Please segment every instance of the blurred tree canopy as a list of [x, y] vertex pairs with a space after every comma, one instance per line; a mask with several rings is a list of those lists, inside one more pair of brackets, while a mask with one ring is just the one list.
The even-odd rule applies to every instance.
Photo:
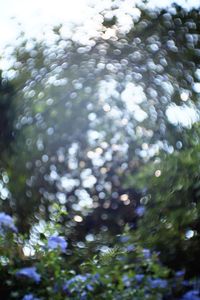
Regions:
[[[104, 18], [101, 37], [93, 40], [86, 45], [64, 38], [62, 32], [62, 25], [54, 29], [52, 33], [55, 43], [27, 39], [23, 34], [19, 37], [19, 46], [10, 48], [9, 57], [13, 62], [12, 67], [2, 72], [0, 90], [0, 107], [3, 117], [0, 122], [0, 145], [10, 145], [11, 151], [5, 156], [3, 150], [0, 157], [1, 162], [0, 203], [2, 209], [16, 216], [20, 230], [26, 232], [35, 221], [42, 226], [42, 220], [54, 220], [54, 204], [58, 203], [63, 209], [68, 211], [68, 215], [60, 219], [65, 233], [82, 240], [87, 233], [109, 232], [118, 233], [128, 223], [135, 227], [137, 216], [135, 209], [140, 203], [140, 198], [145, 195], [148, 181], [138, 188], [131, 180], [124, 184], [128, 177], [140, 172], [145, 164], [156, 162], [162, 153], [170, 154], [185, 149], [187, 154], [187, 140], [183, 132], [198, 119], [200, 80], [199, 58], [200, 54], [199, 41], [200, 19], [198, 11], [194, 10], [187, 12], [177, 6], [169, 11], [148, 11], [141, 7], [141, 16], [129, 33], [125, 34], [117, 32], [117, 18]], [[163, 196], [165, 179], [161, 175], [160, 189], [154, 191]], [[183, 184], [186, 190], [184, 195], [186, 203], [190, 185]], [[177, 154], [181, 161], [185, 162], [184, 154]], [[176, 180], [177, 170], [173, 179], [170, 174], [168, 180]], [[172, 172], [174, 161], [172, 156], [170, 166]]]

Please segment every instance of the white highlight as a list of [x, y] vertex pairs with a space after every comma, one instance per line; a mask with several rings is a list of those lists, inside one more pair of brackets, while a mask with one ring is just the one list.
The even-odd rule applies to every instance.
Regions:
[[170, 123], [171, 123], [175, 125], [181, 125], [184, 127], [191, 127], [192, 124], [199, 120], [199, 116], [195, 108], [190, 107], [186, 105], [178, 106], [175, 104], [170, 104], [167, 109], [166, 111], [166, 115]]

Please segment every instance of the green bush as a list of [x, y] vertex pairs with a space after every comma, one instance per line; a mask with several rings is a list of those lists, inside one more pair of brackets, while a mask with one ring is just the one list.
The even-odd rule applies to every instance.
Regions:
[[[61, 228], [57, 223], [54, 227], [49, 222], [46, 226], [42, 239], [38, 240], [34, 243], [18, 233], [12, 218], [4, 213], [0, 213], [0, 257], [1, 265], [0, 269], [1, 282], [0, 287], [2, 296], [6, 299], [21, 299], [25, 300], [48, 299], [60, 300], [67, 299], [128, 299], [150, 299], [154, 300], [163, 299], [163, 295], [170, 293], [170, 285], [168, 281], [169, 274], [169, 270], [161, 265], [157, 253], [151, 253], [150, 250], [141, 248], [138, 244], [133, 244], [128, 231], [123, 235], [118, 237], [118, 242], [116, 247], [109, 248], [89, 254], [89, 249], [84, 249], [73, 247], [62, 235]], [[28, 248], [32, 249], [29, 254], [24, 250]]]
[[137, 235], [137, 239], [142, 241], [143, 245], [160, 252], [162, 261], [174, 269], [185, 268], [189, 277], [200, 274], [199, 267], [200, 259], [199, 255], [200, 241], [200, 205], [199, 201], [200, 191], [200, 167], [199, 163], [200, 159], [199, 130], [197, 126], [188, 132], [188, 138], [190, 142], [185, 149], [181, 150], [160, 158], [149, 164], [141, 171], [137, 177], [130, 177], [129, 180], [132, 184], [141, 188], [147, 187], [146, 195], [141, 198], [140, 202], [145, 212], [138, 225]]

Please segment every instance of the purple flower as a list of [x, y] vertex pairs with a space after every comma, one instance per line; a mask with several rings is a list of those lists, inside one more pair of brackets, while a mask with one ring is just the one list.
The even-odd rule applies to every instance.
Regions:
[[124, 284], [126, 287], [130, 287], [131, 285], [132, 279], [127, 276], [128, 275], [123, 275], [122, 280]]
[[48, 248], [50, 249], [54, 249], [61, 248], [59, 249], [63, 252], [65, 252], [66, 249], [68, 244], [67, 243], [63, 237], [61, 236], [51, 236], [50, 238], [49, 236], [48, 243]]
[[37, 273], [36, 268], [37, 267], [25, 267], [27, 268], [23, 268], [19, 270], [16, 274], [18, 276], [24, 276], [34, 280], [36, 283], [40, 282], [41, 276], [41, 275]]
[[178, 271], [175, 273], [176, 277], [183, 277], [185, 275], [185, 271], [183, 270], [179, 271]]
[[88, 291], [93, 291], [94, 289], [94, 288], [91, 284], [87, 284], [86, 287]]
[[181, 300], [200, 300], [200, 296], [199, 291], [193, 290], [192, 291], [188, 291], [185, 295], [184, 293], [183, 299], [182, 297]]
[[129, 241], [130, 237], [128, 236], [120, 236], [120, 242], [125, 243], [128, 241]]
[[82, 282], [82, 283], [86, 282], [87, 278], [88, 280], [89, 275], [79, 275], [79, 274], [75, 276], [67, 281], [66, 283], [68, 286], [74, 283], [78, 282]]
[[128, 252], [131, 252], [135, 250], [135, 246], [131, 244], [127, 246], [126, 249]]
[[144, 277], [144, 274], [136, 274], [135, 277], [136, 281], [141, 282]]
[[99, 283], [99, 279], [100, 277], [98, 273], [97, 273], [94, 275], [88, 273], [88, 274], [83, 275], [81, 274], [76, 275], [70, 279], [65, 282], [63, 286], [63, 291], [66, 293], [70, 293], [68, 294], [75, 292], [80, 292], [83, 288], [87, 291], [91, 291], [95, 288], [92, 286], [98, 283]]
[[86, 282], [88, 278], [89, 275], [79, 275], [79, 274], [75, 276], [65, 282], [63, 286], [63, 290], [64, 292], [68, 292], [70, 288], [70, 291], [79, 291], [79, 285]]
[[142, 217], [144, 215], [145, 211], [145, 207], [143, 206], [138, 206], [135, 210], [136, 214], [140, 217]]
[[96, 283], [100, 280], [100, 276], [99, 273], [97, 273], [93, 275], [91, 279], [92, 281], [92, 282]]
[[152, 288], [166, 288], [167, 286], [167, 280], [162, 279], [158, 278], [159, 279], [150, 279], [149, 282]]
[[187, 280], [182, 280], [181, 283], [184, 287], [190, 287], [191, 285], [189, 281]]
[[41, 299], [37, 298], [32, 294], [28, 294], [24, 296], [22, 300], [39, 300]]
[[83, 291], [80, 296], [81, 296], [80, 299], [81, 300], [87, 300], [87, 292], [85, 291]]
[[4, 228], [8, 228], [15, 232], [17, 232], [17, 229], [15, 225], [14, 224], [13, 218], [12, 217], [8, 215], [3, 212], [1, 212], [0, 215], [0, 230], [1, 232]]
[[151, 253], [149, 249], [143, 249], [142, 251], [145, 258], [145, 259], [149, 259], [151, 257]]

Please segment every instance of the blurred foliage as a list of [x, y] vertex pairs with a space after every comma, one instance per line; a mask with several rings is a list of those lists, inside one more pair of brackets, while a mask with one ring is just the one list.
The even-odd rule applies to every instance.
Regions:
[[138, 187], [146, 186], [147, 190], [146, 195], [139, 200], [144, 207], [145, 212], [138, 225], [137, 238], [145, 244], [145, 246], [160, 252], [162, 261], [174, 269], [186, 269], [188, 276], [199, 275], [199, 267], [200, 227], [200, 206], [199, 202], [200, 190], [200, 172], [199, 165], [200, 145], [199, 141], [200, 137], [200, 129], [199, 124], [194, 126], [191, 130], [187, 132], [187, 137], [190, 142], [187, 148], [181, 151], [176, 151], [172, 154], [161, 157], [151, 164], [143, 168], [134, 179], [130, 176], [128, 180]]
[[[2, 72], [2, 83], [10, 85], [15, 89], [15, 101], [11, 101], [12, 91], [6, 108], [7, 128], [10, 133], [2, 133], [2, 139], [10, 137], [17, 134], [17, 138], [12, 141], [12, 155], [2, 161], [2, 185], [5, 186], [1, 204], [3, 210], [19, 216], [18, 221], [21, 230], [27, 231], [32, 223], [37, 220], [53, 218], [52, 203], [60, 203], [68, 210], [69, 215], [61, 221], [72, 230], [78, 225], [73, 234], [82, 237], [86, 234], [109, 230], [117, 234], [126, 222], [134, 224], [136, 217], [134, 209], [137, 205], [141, 193], [132, 186], [122, 190], [120, 183], [124, 175], [137, 173], [140, 166], [153, 159], [160, 152], [170, 153], [182, 147], [184, 126], [190, 126], [193, 121], [188, 117], [185, 123], [170, 124], [166, 114], [168, 109], [175, 106], [181, 109], [197, 109], [199, 94], [195, 91], [196, 69], [198, 65], [199, 55], [197, 36], [199, 29], [199, 15], [197, 11], [186, 12], [179, 8], [174, 8], [172, 13], [165, 11], [157, 12], [142, 10], [141, 18], [127, 35], [117, 34], [109, 39], [99, 38], [86, 45], [81, 45], [62, 36], [62, 25], [52, 32], [54, 42], [50, 43], [27, 38], [22, 34], [19, 38], [17, 47], [9, 46], [9, 57], [13, 64], [9, 69]], [[108, 28], [115, 28], [115, 22], [102, 23], [103, 33]], [[13, 108], [9, 109], [12, 102]]]
[[[0, 145], [2, 150], [0, 156], [0, 206], [1, 210], [14, 215], [20, 232], [27, 233], [32, 241], [44, 238], [47, 223], [53, 225], [59, 223], [62, 228], [62, 235], [68, 237], [72, 242], [69, 246], [69, 253], [76, 246], [79, 252], [87, 246], [92, 253], [106, 245], [112, 249], [117, 241], [116, 234], [123, 232], [124, 226], [128, 223], [132, 229], [139, 228], [133, 235], [145, 244], [160, 252], [161, 260], [176, 270], [185, 267], [189, 277], [198, 274], [199, 220], [199, 169], [199, 131], [198, 126], [189, 131], [193, 123], [199, 119], [200, 72], [199, 65], [200, 50], [199, 45], [200, 16], [198, 11], [194, 10], [187, 12], [175, 6], [168, 11], [149, 11], [141, 7], [141, 16], [127, 35], [117, 31], [118, 21], [115, 17], [102, 21], [101, 35], [87, 44], [78, 43], [64, 37], [62, 24], [52, 31], [52, 41], [39, 41], [20, 34], [17, 46], [8, 45], [6, 59], [13, 63], [10, 67], [2, 71], [0, 79], [0, 108], [2, 117], [0, 121]], [[115, 291], [115, 270], [119, 275], [124, 264], [118, 263], [106, 285]], [[103, 273], [108, 263], [104, 263], [109, 257], [105, 256], [98, 260], [102, 265]], [[64, 213], [56, 219], [57, 204]], [[77, 256], [70, 262], [76, 266], [81, 262]], [[109, 37], [110, 28], [115, 34]], [[110, 254], [118, 253], [117, 247]], [[142, 219], [142, 208], [146, 209]], [[104, 298], [109, 299], [108, 292]]]

